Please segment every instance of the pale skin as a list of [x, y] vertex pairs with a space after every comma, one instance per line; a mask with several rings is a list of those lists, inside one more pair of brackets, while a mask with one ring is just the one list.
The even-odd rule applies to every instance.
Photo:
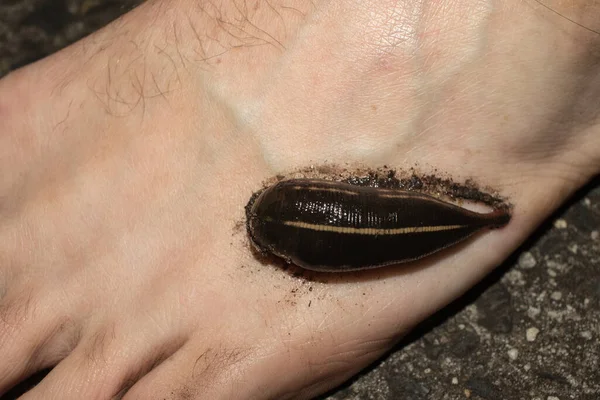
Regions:
[[[235, 399], [308, 398], [338, 385], [377, 358], [421, 320], [460, 295], [499, 264], [572, 193], [600, 172], [600, 36], [557, 16], [533, 1], [299, 1], [243, 2], [157, 1], [150, 1], [99, 32], [42, 61], [15, 72], [0, 81], [0, 379], [0, 394], [35, 371], [55, 365], [51, 373], [23, 399]], [[250, 194], [273, 175], [324, 162], [407, 168], [417, 164], [426, 172], [434, 168], [458, 179], [473, 178], [509, 197], [516, 208], [509, 226], [483, 234], [454, 251], [410, 266], [339, 276], [308, 283], [273, 265], [262, 265], [250, 253], [244, 231], [236, 228]], [[592, 29], [600, 29], [600, 2], [545, 2]]]

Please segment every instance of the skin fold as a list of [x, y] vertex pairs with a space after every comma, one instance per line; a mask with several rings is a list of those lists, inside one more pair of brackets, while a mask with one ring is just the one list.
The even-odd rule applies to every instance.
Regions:
[[[154, 1], [149, 1], [93, 35], [48, 58], [17, 71], [0, 80], [0, 368], [0, 394], [38, 370], [54, 366], [51, 373], [22, 399], [261, 399], [310, 398], [345, 381], [386, 351], [417, 323], [462, 294], [508, 256], [546, 218], [575, 191], [600, 172], [600, 36], [573, 23], [533, 1], [514, 0], [368, 1]], [[238, 229], [249, 197], [269, 177], [295, 169], [324, 163], [435, 169], [458, 179], [473, 178], [509, 197], [515, 209], [509, 226], [485, 233], [452, 252], [406, 266], [341, 275], [313, 276], [312, 282], [254, 258], [243, 229]], [[590, 28], [600, 30], [600, 1], [546, 1], [546, 5]]]

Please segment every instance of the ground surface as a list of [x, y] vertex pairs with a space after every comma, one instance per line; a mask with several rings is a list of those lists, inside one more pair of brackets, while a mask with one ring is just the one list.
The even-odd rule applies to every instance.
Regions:
[[[355, 399], [502, 399], [555, 400], [600, 398], [600, 178], [583, 190], [504, 265], [485, 281], [454, 304], [442, 311], [425, 323], [382, 361], [354, 381], [322, 398], [330, 400]], [[134, 0], [0, 0], [0, 76], [15, 68], [55, 51], [102, 26], [140, 2]], [[19, 394], [17, 389], [0, 400], [12, 400]]]

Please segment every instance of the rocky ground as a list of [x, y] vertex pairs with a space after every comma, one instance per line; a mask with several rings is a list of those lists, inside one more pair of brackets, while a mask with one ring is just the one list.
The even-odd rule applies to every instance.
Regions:
[[[561, 400], [570, 399], [595, 400], [600, 398], [600, 179], [596, 179], [550, 220], [509, 260], [487, 279], [456, 302], [425, 322], [391, 353], [359, 377], [325, 396], [321, 400], [364, 399], [412, 399]], [[0, 0], [0, 75], [49, 54], [97, 29], [138, 4], [139, 0]], [[24, 388], [18, 388], [0, 400], [13, 400]]]

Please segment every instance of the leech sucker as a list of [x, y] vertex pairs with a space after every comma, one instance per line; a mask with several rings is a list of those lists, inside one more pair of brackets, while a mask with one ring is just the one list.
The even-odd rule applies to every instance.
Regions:
[[460, 242], [480, 230], [487, 228], [496, 228], [507, 224], [511, 217], [508, 211], [498, 210], [483, 214], [474, 212], [421, 193], [389, 189], [358, 186], [346, 183], [315, 179], [293, 179], [279, 182], [267, 188], [249, 203], [247, 210], [247, 229], [252, 242], [260, 251], [273, 254], [301, 267], [311, 270], [336, 272], [367, 269], [417, 260]]

